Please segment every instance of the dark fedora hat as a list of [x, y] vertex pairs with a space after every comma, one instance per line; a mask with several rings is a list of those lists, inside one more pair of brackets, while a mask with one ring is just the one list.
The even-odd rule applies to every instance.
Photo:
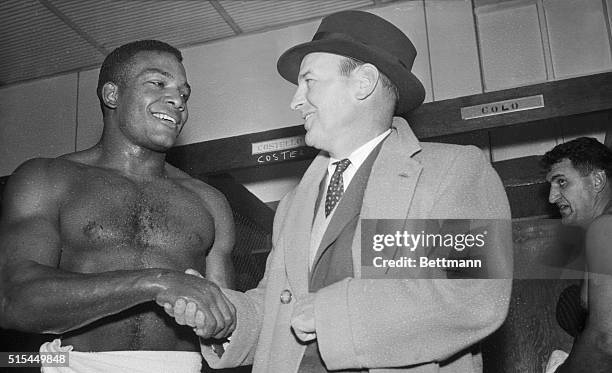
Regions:
[[308, 54], [314, 52], [326, 52], [354, 58], [361, 61], [373, 64], [395, 84], [399, 91], [399, 99], [395, 114], [404, 114], [417, 107], [423, 102], [425, 95], [424, 87], [415, 75], [411, 71], [416, 54], [416, 49], [407, 36], [394, 25], [380, 17], [367, 12], [350, 10], [338, 12], [324, 17], [312, 41], [294, 46], [281, 55], [277, 63], [277, 68], [281, 76], [296, 85], [302, 58]]

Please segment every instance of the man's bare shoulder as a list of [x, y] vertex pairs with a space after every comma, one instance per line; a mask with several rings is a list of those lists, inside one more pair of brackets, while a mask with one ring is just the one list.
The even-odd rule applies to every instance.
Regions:
[[176, 167], [166, 162], [165, 165], [165, 169], [167, 173], [168, 177], [177, 181], [184, 179], [188, 180], [189, 179], [193, 179], [190, 175]]
[[10, 177], [9, 182], [16, 183], [14, 182], [24, 181], [31, 184], [37, 182], [46, 183], [44, 182], [53, 183], [56, 185], [61, 185], [63, 180], [68, 180], [81, 167], [78, 163], [62, 158], [33, 158], [21, 164]]
[[210, 214], [213, 220], [215, 232], [214, 243], [207, 255], [207, 276], [225, 287], [229, 287], [233, 286], [232, 273], [233, 271], [230, 258], [235, 242], [235, 231], [232, 210], [224, 194], [215, 188], [200, 180], [193, 178], [186, 173], [166, 163], [166, 171], [169, 178], [173, 179], [174, 182], [198, 196], [203, 205]]
[[612, 215], [605, 214], [598, 217], [589, 225], [586, 235], [586, 243], [587, 265], [591, 271], [612, 275]]
[[587, 230], [587, 237], [598, 237], [600, 236], [605, 237], [612, 238], [612, 214], [605, 214], [599, 216], [595, 219], [593, 221], [589, 226]]
[[90, 159], [93, 157], [95, 148], [91, 148], [84, 150], [65, 154], [57, 158], [58, 159], [66, 160], [81, 164], [86, 164], [90, 163]]
[[226, 201], [224, 196], [220, 191], [201, 180], [192, 177], [185, 172], [167, 163], [166, 166], [166, 170], [169, 178], [173, 179], [178, 184], [195, 193], [205, 200], [205, 201], [222, 202]]
[[[186, 173], [168, 164], [167, 163], [166, 168], [168, 176], [174, 180], [179, 185], [197, 195], [205, 208], [212, 216], [217, 234], [214, 244], [223, 246], [222, 251], [231, 251], [233, 246], [234, 238], [233, 216], [231, 207], [223, 193], [210, 185], [200, 180], [193, 178]], [[224, 238], [227, 243], [224, 243]]]
[[3, 216], [9, 218], [17, 218], [36, 214], [54, 216], [73, 184], [79, 181], [78, 165], [73, 162], [58, 158], [53, 159], [47, 158], [33, 158], [20, 165], [10, 177], [3, 192]]

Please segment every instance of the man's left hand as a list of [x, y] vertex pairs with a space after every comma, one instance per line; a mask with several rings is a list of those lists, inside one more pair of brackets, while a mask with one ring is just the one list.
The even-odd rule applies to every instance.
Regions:
[[296, 304], [291, 321], [291, 325], [296, 336], [303, 342], [307, 342], [316, 339], [315, 319], [314, 306], [315, 293], [309, 293], [309, 294], [299, 299]]

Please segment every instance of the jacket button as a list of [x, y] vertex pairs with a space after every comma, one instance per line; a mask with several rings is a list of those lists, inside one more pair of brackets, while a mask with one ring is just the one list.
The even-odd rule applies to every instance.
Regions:
[[282, 291], [280, 295], [280, 300], [282, 304], [287, 304], [291, 302], [292, 298], [292, 293], [287, 289], [286, 289]]

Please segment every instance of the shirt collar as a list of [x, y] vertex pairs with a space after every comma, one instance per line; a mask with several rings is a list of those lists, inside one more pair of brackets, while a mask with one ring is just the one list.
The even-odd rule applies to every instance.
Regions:
[[[347, 157], [351, 161], [350, 168], [358, 169], [375, 147], [387, 137], [391, 133], [391, 129], [388, 129], [376, 137], [370, 140], [358, 148], [354, 151]], [[334, 163], [341, 160], [330, 156], [330, 159], [328, 165], [328, 170], [332, 175], [335, 170], [336, 166]]]

